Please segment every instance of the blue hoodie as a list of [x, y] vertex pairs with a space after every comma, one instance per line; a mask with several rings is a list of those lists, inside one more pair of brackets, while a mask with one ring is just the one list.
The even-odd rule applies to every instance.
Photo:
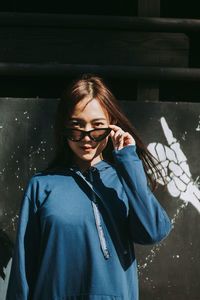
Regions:
[[145, 245], [157, 243], [167, 236], [171, 228], [171, 224], [165, 212], [148, 187], [142, 164], [136, 153], [136, 146], [128, 146], [120, 150], [113, 150], [115, 162], [113, 166], [103, 160], [97, 163], [82, 174], [77, 168], [66, 168], [46, 171], [36, 174], [29, 182], [22, 205], [7, 295], [6, 300], [138, 300], [138, 282], [136, 261], [134, 251], [134, 243]]

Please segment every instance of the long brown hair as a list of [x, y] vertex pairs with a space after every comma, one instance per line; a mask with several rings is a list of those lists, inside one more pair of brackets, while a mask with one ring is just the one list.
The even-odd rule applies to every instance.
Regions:
[[[50, 167], [69, 165], [72, 160], [72, 151], [63, 135], [67, 120], [68, 120], [73, 112], [75, 105], [87, 95], [90, 99], [97, 99], [101, 105], [105, 108], [109, 115], [111, 124], [115, 121], [117, 126], [121, 127], [125, 132], [129, 132], [135, 140], [137, 145], [136, 150], [139, 157], [142, 161], [145, 172], [152, 189], [154, 190], [157, 186], [156, 178], [161, 178], [164, 183], [164, 179], [156, 161], [139, 136], [136, 130], [128, 120], [119, 106], [113, 94], [105, 84], [101, 78], [90, 74], [85, 74], [73, 82], [62, 94], [57, 110], [55, 124], [55, 133], [56, 155], [54, 160], [50, 165]], [[112, 154], [113, 146], [110, 138], [103, 152], [103, 159], [113, 164], [113, 158]]]

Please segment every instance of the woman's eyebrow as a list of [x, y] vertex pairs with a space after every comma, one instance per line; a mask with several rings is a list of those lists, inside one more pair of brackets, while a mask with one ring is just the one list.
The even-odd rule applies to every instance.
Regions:
[[[106, 121], [107, 119], [103, 117], [99, 117], [101, 118], [96, 118], [91, 120], [92, 122], [102, 120]], [[72, 117], [74, 118], [70, 118], [69, 121], [77, 120], [78, 121], [86, 121], [80, 118]]]
[[79, 118], [73, 117], [75, 118], [69, 118], [69, 121], [77, 120], [78, 121], [82, 121], [84, 120]]
[[107, 119], [102, 117], [100, 118], [96, 118], [91, 121], [94, 121], [105, 120]]

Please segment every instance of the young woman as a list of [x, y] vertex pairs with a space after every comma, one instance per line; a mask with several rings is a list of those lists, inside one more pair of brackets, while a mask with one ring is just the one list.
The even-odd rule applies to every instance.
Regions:
[[137, 268], [134, 250], [134, 243], [145, 245], [157, 243], [167, 236], [171, 228], [170, 222], [165, 212], [148, 187], [149, 183], [155, 189], [155, 178], [160, 175], [151, 155], [136, 133], [134, 129], [119, 108], [113, 95], [100, 78], [93, 76], [86, 75], [73, 83], [63, 95], [58, 108], [55, 126], [56, 140], [56, 157], [50, 169], [37, 174], [30, 180], [23, 200], [7, 296], [8, 300], [138, 300]]

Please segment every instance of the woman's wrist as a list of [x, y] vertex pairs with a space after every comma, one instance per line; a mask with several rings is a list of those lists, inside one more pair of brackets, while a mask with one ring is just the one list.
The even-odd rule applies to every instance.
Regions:
[[137, 154], [136, 149], [136, 145], [129, 145], [119, 150], [113, 150], [113, 154], [115, 161], [120, 162], [130, 162], [130, 163], [134, 161], [140, 161], [140, 160]]

